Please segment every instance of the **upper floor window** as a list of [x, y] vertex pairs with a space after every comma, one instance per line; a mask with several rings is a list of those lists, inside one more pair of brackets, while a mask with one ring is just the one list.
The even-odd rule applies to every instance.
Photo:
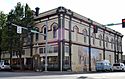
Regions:
[[108, 45], [109, 39], [110, 38], [106, 37], [106, 46], [108, 49]]
[[22, 55], [25, 55], [25, 50], [22, 50]]
[[102, 35], [100, 33], [99, 38], [99, 46], [102, 46]]
[[53, 28], [53, 38], [56, 38], [57, 36], [57, 28], [56, 24]]
[[49, 53], [53, 53], [54, 49], [54, 47], [50, 45], [48, 47], [48, 51]]
[[17, 52], [18, 54], [17, 50], [16, 52], [12, 52], [12, 56], [17, 56]]
[[74, 40], [77, 41], [78, 39], [78, 32], [79, 30], [77, 26], [74, 26]]
[[121, 48], [121, 41], [119, 39], [118, 44], [118, 49], [120, 52]]
[[93, 43], [94, 46], [95, 44], [96, 33], [92, 33]]
[[39, 53], [41, 53], [39, 54], [44, 53], [44, 48], [39, 48]]
[[88, 42], [87, 41], [87, 30], [85, 28], [83, 31], [84, 39], [84, 43]]
[[[47, 50], [48, 53], [57, 53], [58, 51], [58, 46], [49, 46]], [[40, 54], [45, 53], [46, 53], [46, 48], [44, 47], [40, 48], [39, 47], [39, 52]]]
[[102, 60], [102, 54], [100, 52], [99, 56], [99, 60]]
[[111, 42], [111, 49], [113, 49], [113, 45], [114, 41], [112, 37]]
[[[44, 27], [44, 34], [46, 35], [46, 31], [46, 27]], [[44, 40], [46, 40], [46, 36], [45, 36], [44, 35]]]
[[[39, 34], [37, 32], [35, 35], [35, 40], [38, 41], [39, 39]], [[39, 28], [37, 27], [35, 27], [36, 31], [40, 32], [39, 31]]]
[[54, 53], [58, 52], [58, 47], [56, 46], [54, 46]]
[[69, 53], [69, 46], [65, 46], [65, 52], [68, 53]]

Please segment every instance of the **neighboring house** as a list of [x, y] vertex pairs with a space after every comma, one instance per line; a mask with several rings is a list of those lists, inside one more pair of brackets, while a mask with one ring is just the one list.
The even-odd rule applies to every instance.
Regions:
[[[94, 21], [86, 17], [80, 15], [70, 10], [63, 7], [58, 7], [58, 8], [50, 10], [51, 11], [44, 12], [40, 14], [34, 18], [36, 24], [35, 28], [36, 27], [38, 31], [44, 34], [46, 34], [46, 26], [49, 26], [48, 27], [48, 54], [47, 52], [48, 60], [48, 67], [51, 69], [56, 69], [61, 70], [61, 69], [65, 70], [65, 68], [71, 69], [73, 71], [94, 71], [95, 69], [95, 65], [96, 61], [103, 60], [105, 59], [110, 61], [111, 63], [112, 64], [116, 62], [121, 62], [122, 54], [122, 39], [123, 35], [120, 33], [116, 31], [106, 27], [105, 26]], [[31, 57], [30, 52], [30, 48], [26, 46], [24, 48], [24, 54], [22, 57], [24, 65], [29, 65], [32, 63], [33, 63], [33, 67], [38, 67], [36, 66], [42, 65], [42, 67], [44, 67], [45, 61], [45, 43], [46, 37], [41, 35], [35, 34], [34, 33], [33, 46], [33, 53]], [[93, 30], [95, 26], [98, 26], [98, 31], [97, 33], [93, 33]], [[16, 61], [17, 56], [13, 56], [13, 59], [14, 57]]]

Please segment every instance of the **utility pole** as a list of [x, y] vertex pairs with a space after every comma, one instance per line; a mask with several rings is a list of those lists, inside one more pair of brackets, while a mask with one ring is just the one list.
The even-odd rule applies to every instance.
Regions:
[[[28, 32], [28, 38], [30, 38], [30, 56], [32, 57], [33, 51], [33, 42], [32, 44], [33, 40], [33, 33], [31, 32], [32, 28], [32, 26], [28, 26], [28, 30], [27, 28]], [[32, 59], [31, 57], [32, 62], [31, 64], [31, 68], [33, 71], [33, 57]], [[28, 44], [29, 44], [29, 43], [28, 42]]]
[[91, 28], [93, 21], [89, 19], [90, 20], [89, 27], [89, 71], [91, 71]]
[[9, 41], [8, 39], [9, 47], [10, 59], [10, 66], [12, 66], [12, 26], [10, 21], [9, 20], [7, 24], [8, 26], [8, 33]]
[[47, 48], [48, 42], [48, 24], [46, 20], [46, 44], [45, 48], [46, 46], [45, 57], [45, 70], [47, 73], [48, 61], [47, 56], [48, 50], [48, 46]]

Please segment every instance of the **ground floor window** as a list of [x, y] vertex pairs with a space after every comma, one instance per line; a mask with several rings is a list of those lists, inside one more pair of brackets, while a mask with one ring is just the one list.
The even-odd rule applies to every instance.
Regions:
[[33, 63], [32, 59], [33, 58], [26, 58], [26, 65], [32, 65], [32, 61]]
[[102, 54], [100, 52], [99, 56], [99, 60], [102, 60]]
[[111, 55], [109, 55], [109, 60], [111, 64]]
[[[12, 64], [15, 65], [19, 65], [20, 63], [20, 59], [18, 58], [14, 58], [16, 59], [12, 59]], [[22, 60], [22, 64], [24, 64], [24, 59], [22, 57], [21, 62]]]
[[64, 59], [64, 65], [69, 65], [70, 64], [70, 60], [69, 56], [65, 56]]
[[[54, 70], [58, 69], [58, 63], [59, 65], [58, 61], [58, 57], [56, 56], [48, 56], [47, 59], [48, 66], [48, 70]], [[45, 57], [41, 57], [41, 65], [44, 69], [45, 65]]]

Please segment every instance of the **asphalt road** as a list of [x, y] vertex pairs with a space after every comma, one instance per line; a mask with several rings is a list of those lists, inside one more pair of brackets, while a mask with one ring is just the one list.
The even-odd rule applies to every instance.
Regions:
[[0, 72], [0, 79], [125, 79], [125, 72], [112, 72], [108, 73], [110, 72], [100, 73], [85, 73], [77, 74], [79, 73], [75, 74], [77, 73], [65, 72]]

